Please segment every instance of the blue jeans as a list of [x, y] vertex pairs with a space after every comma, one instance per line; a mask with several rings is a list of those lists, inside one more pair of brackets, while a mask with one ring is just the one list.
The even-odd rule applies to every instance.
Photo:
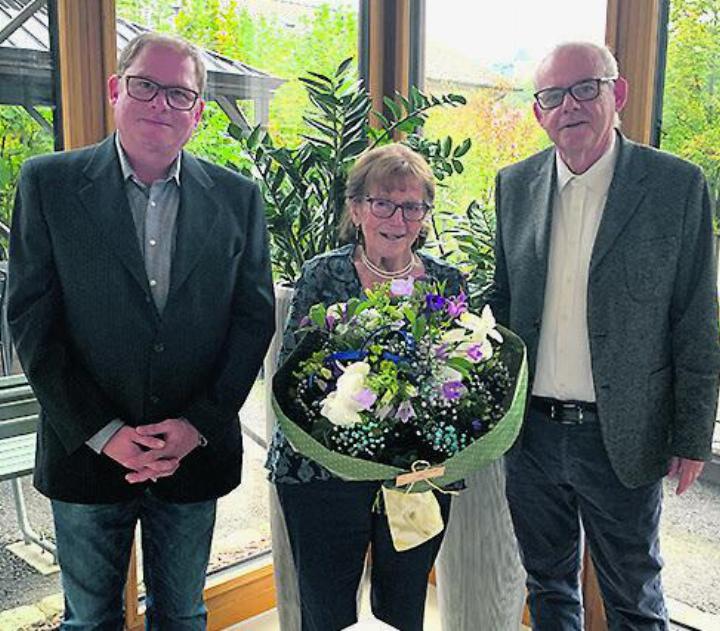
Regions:
[[148, 489], [143, 495], [131, 501], [113, 504], [76, 504], [53, 500], [52, 504], [65, 604], [65, 612], [61, 630], [123, 630], [123, 596], [135, 526], [139, 519], [141, 525], [144, 579], [146, 587], [146, 629], [174, 631], [205, 630], [207, 614], [202, 596], [215, 518], [216, 500], [185, 504], [173, 504], [161, 501]]
[[528, 574], [527, 587], [533, 629], [544, 631], [575, 631], [583, 628], [583, 613], [579, 587], [581, 532], [585, 533], [605, 606], [609, 630], [614, 631], [654, 631], [667, 629], [667, 618], [660, 578], [662, 563], [659, 551], [659, 526], [662, 496], [661, 480], [635, 489], [626, 488], [615, 475], [605, 449], [597, 416], [591, 415], [586, 423], [579, 425], [564, 425], [551, 421], [543, 414], [531, 408], [520, 439], [506, 457], [508, 501], [523, 563]]

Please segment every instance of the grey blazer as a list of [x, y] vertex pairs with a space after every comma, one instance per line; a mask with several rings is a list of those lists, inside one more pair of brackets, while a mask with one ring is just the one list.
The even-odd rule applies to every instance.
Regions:
[[[636, 487], [664, 476], [671, 456], [702, 460], [709, 458], [717, 401], [720, 364], [716, 278], [711, 204], [705, 179], [699, 167], [663, 152], [631, 142], [621, 135], [618, 160], [592, 254], [588, 282], [588, 327], [593, 377], [603, 438], [614, 470], [625, 486]], [[518, 333], [527, 343], [531, 372], [535, 366], [545, 290], [553, 197], [555, 188], [555, 149], [550, 148], [499, 172], [496, 182], [496, 270], [489, 300], [498, 320]]]

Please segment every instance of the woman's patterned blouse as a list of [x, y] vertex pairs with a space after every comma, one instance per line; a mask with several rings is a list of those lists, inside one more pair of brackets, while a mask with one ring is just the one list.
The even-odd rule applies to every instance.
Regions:
[[[311, 306], [318, 303], [330, 304], [346, 301], [353, 297], [359, 297], [363, 290], [353, 262], [354, 244], [350, 244], [313, 258], [303, 266], [301, 277], [296, 284], [286, 324], [279, 363], [292, 351], [299, 339], [296, 335], [300, 322], [308, 313]], [[276, 426], [265, 466], [270, 470], [269, 479], [274, 482], [291, 484], [330, 479], [334, 475], [316, 462], [294, 451], [281, 431]], [[456, 268], [432, 256], [417, 252], [424, 266], [427, 279], [446, 283], [446, 291], [451, 295], [456, 295], [466, 286], [461, 272]]]

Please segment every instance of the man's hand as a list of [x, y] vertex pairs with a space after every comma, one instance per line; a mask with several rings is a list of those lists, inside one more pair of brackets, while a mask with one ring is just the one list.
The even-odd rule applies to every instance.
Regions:
[[676, 457], [673, 457], [671, 463], [667, 476], [671, 478], [678, 478], [678, 483], [675, 494], [680, 495], [686, 491], [697, 479], [700, 475], [704, 467], [704, 462], [700, 461]]
[[161, 455], [161, 450], [166, 446], [165, 441], [155, 436], [145, 436], [138, 433], [134, 427], [124, 426], [116, 432], [106, 444], [101, 452], [132, 472], [126, 475], [126, 481], [133, 483], [149, 480], [155, 481], [158, 477], [166, 477], [172, 475], [180, 464], [178, 459], [169, 459]]
[[162, 448], [155, 450], [160, 458], [181, 460], [200, 444], [200, 434], [190, 422], [183, 418], [171, 418], [158, 423], [139, 426], [135, 428], [140, 437], [161, 439], [164, 444]]

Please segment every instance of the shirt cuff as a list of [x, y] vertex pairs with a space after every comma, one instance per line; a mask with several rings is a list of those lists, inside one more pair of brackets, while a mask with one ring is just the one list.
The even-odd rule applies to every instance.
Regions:
[[85, 444], [98, 454], [101, 454], [104, 448], [109, 441], [125, 424], [121, 419], [114, 419], [85, 442], [87, 443]]

